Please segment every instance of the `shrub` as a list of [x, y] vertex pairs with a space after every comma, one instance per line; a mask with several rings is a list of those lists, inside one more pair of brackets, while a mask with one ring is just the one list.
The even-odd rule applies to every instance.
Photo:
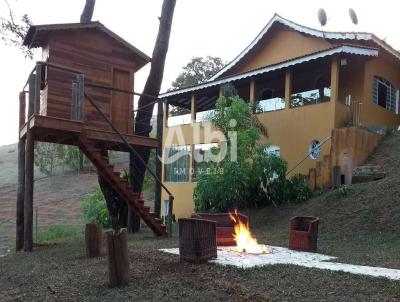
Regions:
[[98, 224], [104, 228], [111, 228], [111, 220], [107, 208], [105, 200], [100, 188], [98, 187], [94, 192], [89, 194], [84, 198], [83, 203], [83, 211], [84, 219], [86, 223], [94, 223]]
[[[265, 154], [264, 147], [258, 144], [262, 135], [266, 135], [266, 130], [260, 123], [254, 113], [252, 105], [235, 96], [228, 98], [223, 97], [218, 100], [215, 113], [210, 117], [215, 126], [227, 136], [229, 131], [236, 131], [237, 153], [237, 161], [231, 161], [231, 149], [229, 140], [227, 153], [224, 159], [218, 163], [210, 162], [209, 167], [211, 173], [198, 175], [197, 184], [194, 194], [195, 206], [196, 211], [226, 211], [234, 208], [255, 207], [263, 206], [272, 203], [276, 204], [285, 201], [286, 177], [287, 163], [277, 156]], [[231, 120], [235, 120], [236, 124], [231, 124]]]
[[304, 175], [300, 174], [296, 174], [291, 177], [287, 182], [287, 197], [289, 201], [297, 203], [305, 202], [306, 201], [312, 197], [312, 192], [311, 190], [306, 183], [304, 177]]

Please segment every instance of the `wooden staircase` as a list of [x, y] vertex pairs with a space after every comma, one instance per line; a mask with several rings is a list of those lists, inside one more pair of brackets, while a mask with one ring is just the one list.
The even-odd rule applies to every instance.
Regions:
[[94, 164], [98, 171], [113, 188], [120, 198], [126, 202], [134, 211], [152, 230], [157, 236], [162, 236], [167, 235], [166, 226], [162, 224], [160, 219], [155, 216], [155, 214], [150, 212], [150, 207], [144, 206], [144, 199], [140, 198], [138, 194], [133, 192], [128, 183], [120, 178], [120, 173], [114, 170], [114, 167], [108, 163], [108, 158], [102, 155], [100, 150], [95, 147], [86, 137], [83, 133], [79, 135], [79, 147], [89, 160]]

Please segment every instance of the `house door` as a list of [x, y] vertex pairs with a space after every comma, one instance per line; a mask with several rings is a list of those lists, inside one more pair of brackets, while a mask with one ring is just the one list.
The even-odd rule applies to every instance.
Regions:
[[[131, 105], [133, 99], [131, 95], [126, 93], [112, 91], [111, 112], [111, 119], [114, 125], [117, 129], [123, 133], [127, 133], [131, 132], [129, 128], [130, 122], [129, 120], [132, 106]], [[132, 90], [130, 77], [130, 73], [127, 71], [117, 69], [113, 69], [113, 87], [126, 90]]]

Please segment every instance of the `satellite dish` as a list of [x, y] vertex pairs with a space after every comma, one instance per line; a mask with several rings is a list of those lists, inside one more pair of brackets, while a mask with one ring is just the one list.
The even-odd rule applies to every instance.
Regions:
[[325, 26], [327, 22], [327, 15], [324, 9], [320, 8], [318, 11], [318, 19], [321, 26]]
[[353, 10], [355, 9], [349, 8], [349, 15], [351, 20], [353, 24], [357, 25], [358, 23], [358, 19], [355, 11]]

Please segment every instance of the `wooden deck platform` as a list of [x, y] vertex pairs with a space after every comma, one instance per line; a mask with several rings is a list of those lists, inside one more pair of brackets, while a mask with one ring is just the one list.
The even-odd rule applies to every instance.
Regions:
[[[86, 124], [82, 122], [46, 116], [34, 115], [28, 121], [20, 130], [20, 138], [25, 138], [28, 128], [32, 130], [35, 141], [72, 145], [77, 145], [78, 141], [77, 136], [84, 132], [88, 140], [93, 142], [96, 146], [102, 146], [110, 150], [121, 151], [128, 151], [120, 137], [115, 132], [89, 128]], [[124, 137], [132, 147], [156, 148], [158, 143], [156, 139], [135, 135], [130, 135], [124, 134]]]

